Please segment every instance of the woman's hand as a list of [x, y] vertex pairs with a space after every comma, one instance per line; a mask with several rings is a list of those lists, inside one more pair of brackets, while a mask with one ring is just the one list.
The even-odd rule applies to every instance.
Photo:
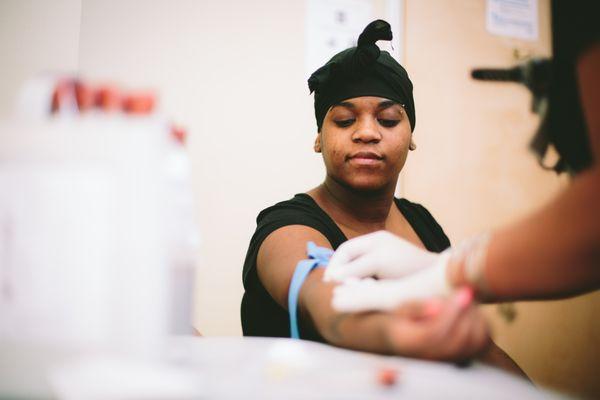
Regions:
[[352, 277], [356, 278], [375, 277], [382, 279], [387, 278], [399, 278], [417, 271], [434, 264], [439, 256], [434, 253], [424, 250], [397, 236], [387, 231], [379, 231], [351, 239], [339, 246], [331, 258], [324, 276], [324, 281], [342, 281]]
[[447, 361], [460, 361], [467, 360], [483, 353], [491, 344], [488, 325], [482, 314], [472, 302], [473, 296], [471, 289], [461, 289], [448, 300], [430, 300], [426, 302], [419, 302], [407, 303], [393, 312], [394, 316], [384, 329], [384, 337], [392, 353], [405, 356]]

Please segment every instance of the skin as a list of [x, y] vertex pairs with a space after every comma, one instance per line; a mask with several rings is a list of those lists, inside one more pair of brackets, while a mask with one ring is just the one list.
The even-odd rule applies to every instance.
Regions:
[[[418, 246], [424, 247], [413, 229], [396, 207], [392, 207], [394, 194], [399, 174], [405, 163], [412, 134], [408, 117], [401, 106], [381, 98], [371, 97], [362, 97], [343, 102], [331, 108], [325, 117], [322, 129], [315, 141], [315, 151], [322, 153], [327, 173], [324, 183], [308, 193], [332, 218], [348, 238], [383, 229], [397, 232]], [[371, 152], [381, 157], [372, 163], [359, 159], [362, 152]]]
[[[587, 171], [576, 176], [569, 187], [545, 207], [516, 223], [494, 233], [488, 248], [484, 274], [485, 284], [484, 299], [491, 302], [513, 300], [540, 299], [559, 299], [596, 290], [600, 285], [600, 192], [600, 116], [598, 112], [600, 103], [600, 44], [596, 44], [581, 55], [576, 64], [581, 102], [587, 126], [594, 163]], [[460, 285], [466, 282], [462, 265], [449, 265], [448, 277], [452, 284]]]
[[[406, 160], [412, 135], [409, 120], [402, 106], [379, 97], [357, 97], [334, 106], [326, 114], [322, 129], [316, 137], [314, 150], [322, 154], [327, 173], [323, 184], [307, 192], [336, 223], [348, 238], [384, 229], [404, 238], [417, 246], [424, 247], [418, 236], [393, 202], [394, 192], [400, 172]], [[480, 355], [487, 357], [499, 354], [513, 369], [515, 364], [491, 343], [486, 322], [469, 296], [461, 292], [447, 301], [433, 300], [429, 302], [408, 304], [392, 313], [375, 312], [350, 314], [337, 312], [331, 308], [332, 290], [336, 284], [322, 281], [323, 269], [316, 269], [309, 274], [299, 294], [299, 314], [309, 327], [317, 332], [331, 344], [342, 347], [385, 354], [393, 354], [439, 360], [459, 361]], [[265, 239], [259, 251], [257, 261], [258, 276], [269, 293], [286, 310], [288, 290], [296, 264], [306, 257], [305, 243], [312, 241], [320, 246], [333, 247], [321, 233], [307, 226], [291, 225], [275, 230]]]

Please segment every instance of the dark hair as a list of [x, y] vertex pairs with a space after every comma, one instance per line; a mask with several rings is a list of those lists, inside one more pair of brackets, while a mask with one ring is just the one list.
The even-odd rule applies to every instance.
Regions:
[[409, 118], [412, 132], [415, 128], [416, 118], [412, 91], [413, 87], [406, 71], [387, 51], [381, 51], [375, 43], [378, 40], [392, 40], [391, 26], [385, 21], [377, 20], [370, 23], [360, 35], [356, 46], [345, 50], [332, 57], [327, 63], [312, 74], [308, 81], [310, 93], [315, 92], [314, 100], [315, 114], [318, 130], [320, 131], [326, 114], [331, 106], [349, 98], [365, 96], [375, 96], [389, 99], [403, 105]]

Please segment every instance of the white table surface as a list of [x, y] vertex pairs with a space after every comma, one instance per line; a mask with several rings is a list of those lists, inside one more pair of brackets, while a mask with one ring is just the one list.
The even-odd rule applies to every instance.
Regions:
[[[182, 341], [172, 349], [173, 359], [186, 364], [205, 378], [207, 394], [216, 397], [302, 399], [316, 398], [321, 399], [437, 399], [442, 398], [453, 399], [547, 399], [559, 396], [538, 389], [524, 380], [496, 368], [477, 363], [465, 368], [459, 368], [452, 364], [378, 355], [342, 349], [314, 342], [288, 339], [256, 338], [202, 338]], [[382, 368], [395, 368], [398, 372], [398, 382], [389, 388], [377, 383], [378, 371]]]
[[[537, 388], [520, 378], [493, 367], [477, 363], [465, 368], [460, 368], [450, 364], [378, 355], [347, 350], [313, 342], [288, 339], [224, 337], [179, 337], [170, 340], [160, 363], [109, 356], [63, 357], [60, 363], [45, 363], [45, 372], [36, 375], [23, 357], [16, 363], [5, 357], [19, 357], [18, 352], [13, 346], [13, 355], [0, 345], [0, 387], [0, 399], [9, 395], [20, 398], [107, 399], [111, 398], [162, 399], [397, 399], [542, 399], [565, 398], [560, 395]], [[26, 384], [28, 377], [45, 376], [49, 383], [45, 389], [40, 387], [37, 392], [19, 392], [19, 385]], [[376, 380], [382, 367], [398, 370], [397, 382], [390, 386], [383, 386]], [[30, 356], [30, 364], [44, 365]], [[14, 382], [18, 376], [23, 382]]]

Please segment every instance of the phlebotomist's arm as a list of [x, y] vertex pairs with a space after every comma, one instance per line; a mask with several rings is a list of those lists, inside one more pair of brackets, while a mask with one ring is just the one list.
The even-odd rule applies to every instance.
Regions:
[[[591, 168], [575, 177], [569, 187], [550, 204], [517, 223], [496, 232], [488, 247], [484, 274], [489, 293], [486, 299], [490, 301], [500, 301], [516, 299], [549, 299], [566, 297], [594, 290], [600, 287], [600, 77], [600, 44], [598, 43], [582, 54], [577, 61], [576, 66], [581, 102], [588, 131], [593, 160]], [[459, 265], [451, 267], [449, 275], [453, 284], [461, 284], [467, 279], [460, 274], [461, 269]]]

